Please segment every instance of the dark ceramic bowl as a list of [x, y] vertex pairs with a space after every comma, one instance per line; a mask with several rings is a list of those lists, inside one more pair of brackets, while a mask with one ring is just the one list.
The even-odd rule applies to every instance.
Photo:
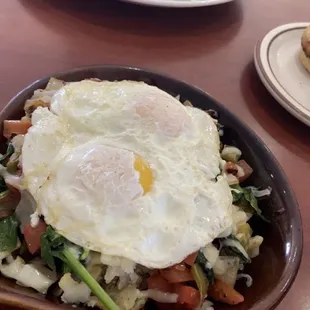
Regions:
[[[247, 183], [262, 187], [271, 186], [273, 190], [271, 197], [262, 207], [266, 215], [272, 220], [272, 224], [267, 225], [260, 222], [254, 222], [254, 231], [258, 234], [264, 236], [265, 240], [261, 249], [261, 255], [253, 260], [245, 272], [252, 275], [254, 282], [252, 288], [247, 288], [240, 282], [237, 287], [245, 297], [245, 302], [237, 306], [216, 305], [216, 309], [261, 310], [274, 308], [285, 295], [295, 279], [299, 267], [302, 254], [302, 225], [298, 206], [291, 188], [278, 162], [257, 135], [253, 132], [223, 106], [203, 91], [187, 84], [169, 77], [145, 70], [131, 67], [111, 66], [102, 65], [75, 69], [52, 75], [53, 76], [68, 81], [77, 81], [87, 78], [97, 78], [105, 80], [120, 80], [124, 79], [142, 81], [156, 86], [174, 95], [181, 94], [181, 101], [189, 100], [196, 106], [203, 109], [213, 109], [218, 111], [220, 115], [220, 121], [225, 127], [224, 142], [237, 145], [242, 151], [245, 158], [254, 169], [255, 172]], [[67, 305], [59, 305], [58, 301], [48, 300], [31, 290], [16, 285], [13, 281], [0, 277], [0, 302], [6, 305], [10, 305], [26, 309], [40, 309], [45, 310], [58, 308], [73, 309]], [[45, 87], [48, 81], [49, 76], [33, 83], [12, 99], [2, 112], [0, 118], [1, 123], [6, 119], [19, 119], [23, 113], [23, 107], [25, 100], [32, 96], [34, 90]], [[147, 309], [153, 309], [152, 305], [148, 305]]]

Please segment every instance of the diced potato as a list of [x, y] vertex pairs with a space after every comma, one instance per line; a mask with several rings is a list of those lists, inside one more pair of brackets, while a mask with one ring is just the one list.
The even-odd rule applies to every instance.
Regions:
[[225, 268], [222, 270], [226, 270], [225, 271], [222, 275], [216, 274], [216, 278], [221, 280], [232, 287], [234, 287], [237, 278], [237, 274], [240, 266], [240, 259], [237, 257], [230, 257], [226, 256], [228, 257], [222, 257], [222, 260], [225, 264]]
[[229, 185], [232, 186], [230, 185], [235, 185], [239, 184], [239, 180], [238, 179], [235, 175], [231, 174], [226, 174], [226, 178]]
[[242, 154], [240, 149], [236, 148], [237, 147], [225, 145], [221, 153], [221, 156], [223, 160], [229, 161], [233, 163], [237, 163]]
[[66, 83], [62, 80], [51, 77], [45, 89], [46, 90], [48, 91], [53, 90], [58, 90], [63, 87]]
[[71, 274], [67, 273], [60, 279], [59, 283], [59, 287], [63, 290], [63, 295], [62, 293], [61, 300], [65, 303], [71, 303], [76, 304], [89, 302], [91, 291], [88, 286], [84, 283], [83, 282], [79, 283], [72, 279]]
[[258, 256], [259, 254], [260, 247], [264, 239], [260, 236], [259, 235], [252, 237], [249, 241], [247, 251], [250, 258], [254, 258]]
[[253, 232], [249, 224], [247, 223], [242, 223], [238, 225], [237, 229], [236, 236], [244, 248], [247, 250], [249, 241], [251, 237]]
[[111, 298], [115, 301], [115, 303], [119, 306], [120, 310], [138, 310], [142, 309], [145, 304], [147, 299], [141, 291], [137, 289], [134, 285], [132, 286], [130, 285], [125, 288], [119, 291], [120, 290], [112, 290], [107, 292]]
[[232, 215], [233, 225], [232, 230], [233, 234], [237, 234], [238, 232], [238, 227], [241, 225], [246, 223], [248, 219], [248, 217], [246, 213], [240, 208], [238, 206], [232, 205]]
[[6, 277], [10, 278], [17, 279], [18, 274], [20, 273], [22, 269], [25, 265], [25, 263], [23, 259], [21, 257], [17, 256], [15, 260], [13, 262], [1, 266], [1, 273]]

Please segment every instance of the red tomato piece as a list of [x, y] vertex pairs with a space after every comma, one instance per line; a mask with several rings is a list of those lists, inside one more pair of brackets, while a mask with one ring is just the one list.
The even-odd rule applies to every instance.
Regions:
[[35, 227], [31, 227], [30, 223], [25, 226], [24, 231], [24, 236], [28, 249], [31, 254], [34, 254], [40, 250], [40, 238], [43, 233], [45, 233], [46, 229], [46, 223], [41, 219], [40, 218], [38, 225]]
[[[158, 309], [163, 310], [194, 310], [200, 303], [200, 294], [198, 290], [189, 286], [184, 285], [177, 283], [173, 283], [175, 284], [170, 283], [159, 274], [155, 272], [152, 276], [147, 279], [148, 287], [150, 289], [155, 289], [163, 292], [174, 293], [178, 294], [178, 300], [176, 304], [157, 303]], [[162, 271], [160, 269], [160, 274]]]
[[185, 259], [183, 262], [188, 265], [191, 266], [195, 263], [198, 253], [198, 252], [198, 251], [191, 254], [186, 258]]
[[200, 303], [200, 294], [198, 290], [189, 286], [181, 285], [176, 285], [175, 290], [175, 291], [178, 295], [178, 301], [179, 303], [187, 305], [191, 310], [191, 308], [195, 309]]
[[158, 273], [156, 273], [147, 279], [148, 289], [154, 289], [158, 290], [162, 292], [173, 292], [173, 285], [172, 285]]
[[31, 126], [31, 121], [13, 120], [4, 120], [3, 125], [3, 136], [7, 138], [8, 139], [14, 134], [26, 134], [28, 130]]
[[238, 179], [240, 183], [244, 181], [250, 177], [253, 172], [253, 169], [249, 166], [245, 160], [239, 160], [237, 164], [240, 168], [241, 166], [242, 173], [239, 174], [239, 171], [238, 174], [236, 176]]
[[191, 272], [189, 269], [185, 264], [177, 264], [179, 265], [172, 266], [172, 267], [160, 270], [160, 275], [170, 283], [179, 283], [183, 282], [192, 281], [194, 280]]

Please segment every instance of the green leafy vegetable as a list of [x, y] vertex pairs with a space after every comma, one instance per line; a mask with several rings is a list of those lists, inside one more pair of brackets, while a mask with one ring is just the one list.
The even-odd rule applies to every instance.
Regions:
[[231, 235], [226, 238], [221, 238], [220, 241], [222, 248], [220, 255], [225, 256], [238, 256], [240, 259], [242, 263], [251, 263], [251, 260], [249, 256], [238, 239], [232, 235]]
[[238, 185], [232, 185], [231, 187], [231, 191], [233, 198], [233, 203], [240, 207], [242, 209], [246, 212], [250, 211], [251, 210], [256, 214], [263, 220], [266, 222], [270, 223], [270, 222], [262, 213], [262, 212], [258, 206], [258, 204], [257, 200], [255, 196], [254, 187], [248, 187], [242, 188]]
[[14, 148], [12, 143], [10, 142], [9, 142], [6, 152], [0, 159], [0, 164], [4, 165], [14, 152]]
[[243, 194], [243, 190], [239, 185], [235, 184], [230, 186], [231, 187], [231, 191], [233, 199], [233, 203], [236, 203], [237, 202], [242, 198]]
[[195, 263], [191, 268], [191, 272], [195, 281], [197, 286], [200, 293], [200, 298], [201, 302], [205, 299], [207, 292], [209, 283], [203, 270], [199, 264], [197, 263]]
[[48, 226], [46, 231], [41, 237], [41, 256], [44, 262], [54, 270], [56, 267], [55, 257], [59, 259], [63, 262], [63, 270], [72, 270], [76, 276], [77, 276], [90, 288], [92, 292], [99, 300], [107, 310], [119, 310], [119, 308], [99, 284], [91, 275], [86, 269], [76, 256], [76, 250], [77, 246], [68, 241], [67, 239], [60, 235], [50, 226]]
[[42, 234], [40, 238], [41, 250], [41, 257], [44, 262], [53, 270], [55, 271], [56, 269], [56, 265], [55, 260], [53, 254], [52, 248], [50, 242], [46, 233], [44, 234]]
[[206, 276], [209, 283], [210, 284], [212, 285], [214, 282], [214, 273], [212, 268], [210, 264], [201, 251], [198, 251], [198, 254], [196, 259], [196, 263], [200, 265], [200, 266], [204, 272]]
[[7, 217], [0, 220], [0, 252], [14, 249], [17, 245], [18, 237], [17, 235], [18, 231], [18, 223], [14, 214], [11, 216]]

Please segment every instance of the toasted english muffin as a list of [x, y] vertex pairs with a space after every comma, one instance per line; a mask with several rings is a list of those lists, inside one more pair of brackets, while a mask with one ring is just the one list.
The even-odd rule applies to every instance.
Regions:
[[299, 58], [304, 67], [310, 72], [310, 24], [305, 30], [303, 33], [301, 40], [301, 45], [302, 47], [299, 56]]

